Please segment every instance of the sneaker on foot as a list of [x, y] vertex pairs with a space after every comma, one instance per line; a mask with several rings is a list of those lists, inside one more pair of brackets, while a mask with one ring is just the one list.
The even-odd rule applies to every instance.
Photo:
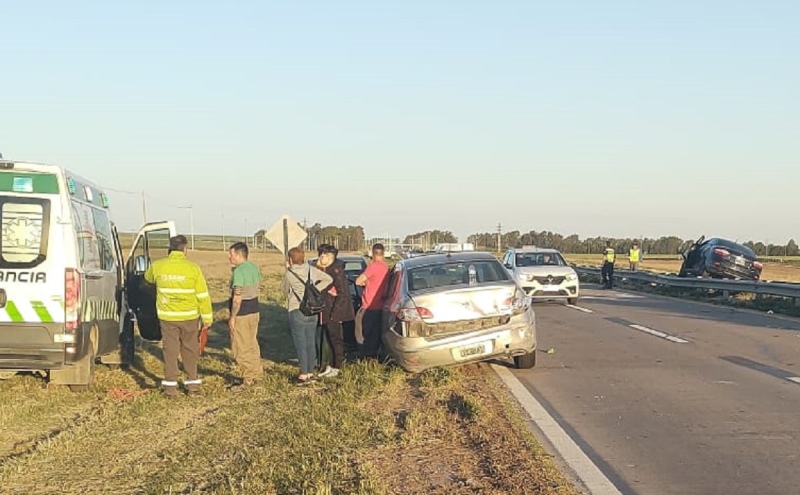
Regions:
[[[330, 368], [330, 370], [323, 376], [326, 378], [332, 378], [338, 376], [340, 373], [340, 369], [334, 368]], [[319, 375], [322, 376], [324, 375]]]
[[317, 375], [319, 377], [326, 377], [330, 375], [334, 369], [329, 366], [326, 366], [325, 370]]

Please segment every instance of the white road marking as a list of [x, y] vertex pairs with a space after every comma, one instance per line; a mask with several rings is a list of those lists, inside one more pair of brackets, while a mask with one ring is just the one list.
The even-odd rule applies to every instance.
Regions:
[[568, 307], [585, 313], [592, 313], [595, 311], [586, 308], [575, 305], [567, 304], [564, 305]]
[[675, 343], [689, 343], [689, 341], [684, 339], [667, 334], [650, 328], [635, 324], [631, 324], [630, 327], [657, 337], [663, 338], [667, 340], [671, 341]]
[[492, 364], [492, 368], [509, 388], [531, 418], [541, 430], [563, 460], [569, 465], [589, 491], [590, 495], [623, 495], [569, 436], [557, 422], [514, 375], [506, 367]]
[[795, 376], [793, 377], [787, 377], [786, 379], [789, 381], [800, 384], [800, 377]]

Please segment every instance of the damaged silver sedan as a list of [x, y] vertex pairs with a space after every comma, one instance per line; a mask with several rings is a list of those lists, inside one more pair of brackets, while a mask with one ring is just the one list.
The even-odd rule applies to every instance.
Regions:
[[420, 257], [401, 261], [395, 266], [389, 281], [386, 301], [382, 312], [383, 324], [382, 340], [384, 348], [401, 367], [408, 371], [417, 372], [434, 367], [453, 365], [498, 358], [512, 358], [517, 368], [532, 368], [536, 361], [536, 335], [535, 318], [530, 299], [495, 257], [488, 253], [464, 252]]

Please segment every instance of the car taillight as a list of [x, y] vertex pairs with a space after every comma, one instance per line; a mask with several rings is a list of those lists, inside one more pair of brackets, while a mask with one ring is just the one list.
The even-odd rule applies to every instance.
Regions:
[[762, 270], [763, 266], [763, 264], [762, 263], [755, 261], [757, 262], [753, 262], [752, 266], [756, 269], [761, 270]]
[[81, 283], [80, 279], [80, 275], [77, 270], [67, 268], [65, 274], [65, 311], [66, 329], [74, 331], [77, 329], [80, 323], [80, 316], [79, 307]]
[[513, 314], [520, 314], [526, 311], [530, 303], [530, 299], [524, 292], [517, 290], [513, 296], [508, 298], [504, 301], [504, 306], [510, 308]]
[[713, 251], [714, 254], [717, 255], [725, 257], [730, 256], [730, 252], [724, 249], [716, 248]]
[[396, 316], [399, 320], [406, 321], [420, 321], [420, 320], [433, 318], [433, 314], [429, 310], [425, 308], [417, 307], [419, 308], [405, 308], [398, 311]]

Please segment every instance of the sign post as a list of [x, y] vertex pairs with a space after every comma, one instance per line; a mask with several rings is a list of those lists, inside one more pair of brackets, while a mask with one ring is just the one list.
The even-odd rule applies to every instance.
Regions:
[[306, 231], [299, 226], [297, 222], [287, 215], [284, 215], [268, 229], [264, 236], [286, 257], [288, 256], [288, 250], [293, 247], [299, 246], [306, 239], [307, 235]]

